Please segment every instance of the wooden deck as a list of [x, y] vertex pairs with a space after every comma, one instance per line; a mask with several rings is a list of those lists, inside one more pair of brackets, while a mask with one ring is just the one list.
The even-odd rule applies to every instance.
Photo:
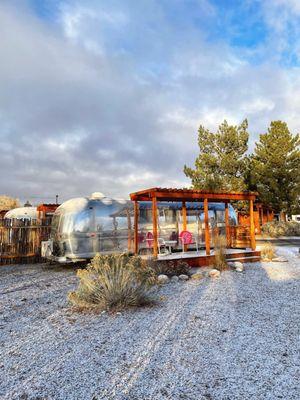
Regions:
[[[185, 261], [192, 267], [200, 267], [205, 266], [212, 265], [214, 261], [214, 250], [212, 249], [211, 253], [208, 257], [205, 253], [205, 250], [196, 251], [178, 252], [173, 253], [169, 254], [159, 254], [157, 258], [157, 262], [164, 262], [168, 261], [173, 262]], [[248, 249], [243, 250], [241, 249], [227, 249], [226, 257], [228, 261], [239, 261], [243, 263], [256, 262], [260, 261], [261, 257], [261, 252], [259, 251]], [[146, 255], [142, 257], [146, 259], [152, 256]]]

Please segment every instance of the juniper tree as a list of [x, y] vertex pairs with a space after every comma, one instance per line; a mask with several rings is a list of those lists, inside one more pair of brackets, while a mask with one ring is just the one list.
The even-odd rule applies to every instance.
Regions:
[[286, 123], [281, 121], [272, 121], [268, 129], [267, 133], [260, 135], [260, 139], [255, 148], [252, 161], [252, 175], [261, 199], [265, 203], [271, 205], [276, 212], [284, 211], [290, 213], [299, 206], [300, 184], [300, 138], [299, 134], [294, 135], [290, 132]]
[[187, 177], [191, 178], [193, 187], [197, 189], [212, 190], [244, 190], [246, 187], [243, 176], [246, 168], [246, 154], [248, 147], [248, 141], [249, 137], [248, 130], [248, 123], [246, 119], [238, 126], [229, 125], [226, 120], [218, 127], [217, 133], [213, 133], [201, 125], [198, 131], [198, 143], [200, 152], [195, 162], [195, 169], [184, 166], [184, 172]]
[[3, 210], [9, 210], [18, 207], [20, 207], [20, 203], [19, 200], [5, 195], [0, 195], [0, 211]]

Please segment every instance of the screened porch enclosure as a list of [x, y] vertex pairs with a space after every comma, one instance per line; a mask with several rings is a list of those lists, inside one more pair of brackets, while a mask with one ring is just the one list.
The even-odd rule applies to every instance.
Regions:
[[[209, 256], [213, 247], [215, 237], [219, 235], [226, 235], [227, 247], [235, 249], [242, 248], [250, 248], [255, 251], [255, 233], [253, 213], [253, 205], [257, 193], [249, 192], [213, 193], [199, 190], [183, 189], [150, 188], [145, 190], [130, 194], [130, 198], [134, 202], [133, 241], [133, 247], [134, 253], [138, 254], [146, 244], [153, 257], [157, 257], [161, 251], [162, 243], [169, 248], [169, 252], [184, 251], [197, 251]], [[250, 218], [251, 222], [249, 227], [239, 226], [236, 217], [234, 210], [229, 202], [238, 200], [249, 201]], [[181, 236], [183, 232], [194, 240], [186, 245]], [[151, 202], [151, 207], [143, 208], [143, 202]]]
[[[171, 241], [173, 251], [181, 249], [179, 237], [180, 233], [185, 230], [189, 231], [193, 236], [197, 238], [199, 249], [205, 248], [205, 221], [204, 206], [203, 202], [186, 202], [186, 223], [185, 225], [181, 202], [157, 202], [157, 218], [158, 240], [161, 239], [167, 242]], [[153, 210], [150, 202], [139, 202], [138, 243], [139, 252], [151, 251], [153, 247], [147, 238], [153, 233]], [[226, 235], [225, 212], [225, 203], [209, 203], [209, 208], [208, 212], [211, 248], [213, 246], [215, 235]], [[237, 219], [233, 208], [229, 204], [229, 224], [231, 231], [236, 230], [237, 226]], [[189, 250], [193, 249], [190, 245]], [[134, 218], [132, 224], [134, 227]]]

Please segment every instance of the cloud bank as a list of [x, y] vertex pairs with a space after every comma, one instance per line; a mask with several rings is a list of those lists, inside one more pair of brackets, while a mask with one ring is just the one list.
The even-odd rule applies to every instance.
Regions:
[[[206, 0], [172, 2], [155, 0], [151, 1], [110, 0], [101, 2], [90, 0], [85, 2], [59, 1], [47, 18], [32, 2], [24, 3], [4, 1], [0, 4], [0, 92], [1, 192], [18, 197], [53, 201], [56, 193], [63, 199], [98, 191], [114, 196], [128, 197], [129, 192], [150, 186], [183, 186], [189, 184], [182, 171], [184, 163], [192, 165], [197, 153], [197, 129], [200, 123], [214, 130], [224, 118], [238, 124], [245, 117], [249, 118], [252, 146], [258, 134], [264, 132], [272, 119], [285, 119], [292, 130], [299, 130], [298, 116], [300, 109], [297, 23], [300, 13], [297, 1], [274, 0], [272, 8], [260, 1], [258, 17], [253, 20], [248, 1], [236, 12], [248, 14], [250, 22], [261, 26], [256, 37], [243, 41], [245, 26], [235, 23], [236, 15], [229, 9], [223, 10], [213, 2]], [[284, 15], [280, 26], [275, 19], [279, 14]], [[295, 41], [291, 42], [291, 29], [295, 34]], [[296, 7], [291, 17], [291, 7]]]

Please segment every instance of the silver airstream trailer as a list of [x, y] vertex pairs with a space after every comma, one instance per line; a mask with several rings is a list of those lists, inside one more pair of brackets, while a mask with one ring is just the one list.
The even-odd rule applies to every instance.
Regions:
[[[100, 193], [94, 193], [90, 197], [76, 198], [66, 201], [57, 208], [53, 216], [50, 240], [42, 243], [42, 256], [59, 262], [74, 262], [91, 259], [98, 253], [106, 254], [111, 253], [133, 251], [133, 205], [132, 201], [113, 199], [109, 198]], [[181, 247], [177, 237], [182, 230], [181, 202], [158, 202], [158, 218], [159, 238], [166, 240], [175, 241], [174, 250]], [[204, 245], [204, 215], [202, 202], [187, 202], [187, 229], [199, 239], [199, 246]], [[152, 231], [152, 211], [151, 202], [139, 202], [139, 221], [138, 236], [140, 252], [146, 251], [149, 245], [147, 234]], [[209, 203], [209, 219], [211, 228], [216, 227], [225, 232], [225, 205], [221, 203]], [[236, 225], [237, 221], [234, 209], [229, 204], [230, 225]]]

